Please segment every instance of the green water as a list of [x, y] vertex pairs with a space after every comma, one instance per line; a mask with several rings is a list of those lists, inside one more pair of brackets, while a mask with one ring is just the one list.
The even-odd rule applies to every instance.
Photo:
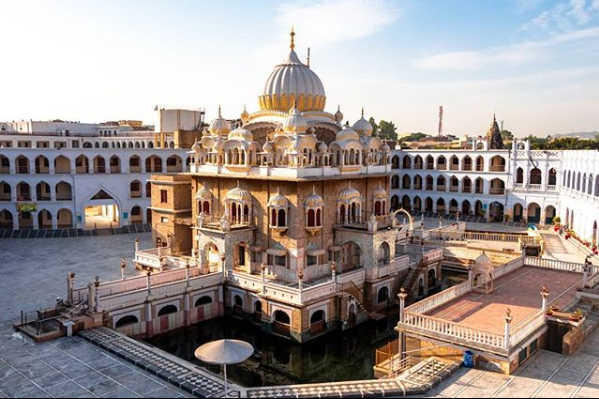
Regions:
[[[248, 387], [370, 379], [374, 376], [373, 370], [376, 349], [395, 339], [397, 332], [393, 330], [398, 320], [396, 313], [378, 322], [371, 321], [345, 332], [333, 332], [325, 336], [301, 345], [261, 332], [260, 327], [247, 322], [231, 318], [222, 318], [200, 323], [190, 327], [177, 330], [164, 335], [152, 338], [148, 342], [174, 355], [202, 366], [213, 372], [218, 373], [218, 368], [207, 366], [196, 360], [193, 354], [196, 348], [208, 342], [225, 338], [244, 340], [252, 344], [255, 349], [254, 355], [244, 363], [228, 367], [228, 374], [231, 380]], [[449, 287], [464, 280], [464, 275], [444, 273], [442, 288]]]

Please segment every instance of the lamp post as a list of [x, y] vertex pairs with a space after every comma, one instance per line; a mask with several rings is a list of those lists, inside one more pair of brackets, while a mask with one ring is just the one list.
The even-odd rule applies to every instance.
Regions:
[[504, 343], [505, 349], [509, 349], [510, 345], [510, 326], [513, 320], [513, 318], [511, 315], [511, 310], [509, 307], [506, 311], [505, 322], [505, 341]]
[[[402, 287], [398, 296], [400, 302], [399, 315], [399, 322], [404, 324], [405, 320], [405, 302], [408, 295], [406, 292], [404, 287]], [[399, 330], [398, 353], [401, 361], [405, 358], [405, 335], [402, 331], [400, 326]]]
[[547, 299], [550, 294], [545, 286], [543, 286], [540, 294], [542, 298], [542, 308], [543, 312], [547, 312]]

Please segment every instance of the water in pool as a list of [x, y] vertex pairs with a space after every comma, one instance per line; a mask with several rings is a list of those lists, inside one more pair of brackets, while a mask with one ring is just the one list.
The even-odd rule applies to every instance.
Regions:
[[[148, 342], [174, 355], [202, 366], [215, 373], [220, 371], [218, 367], [207, 366], [196, 360], [193, 355], [196, 348], [210, 341], [226, 338], [245, 340], [255, 347], [255, 354], [244, 363], [228, 367], [228, 373], [231, 380], [249, 387], [369, 379], [374, 377], [373, 369], [376, 349], [395, 339], [397, 334], [393, 329], [397, 322], [397, 314], [392, 314], [387, 318], [376, 322], [372, 321], [363, 324], [352, 330], [345, 332], [335, 332], [302, 345], [295, 344], [282, 338], [262, 333], [259, 326], [232, 318], [222, 318], [201, 323], [152, 338]], [[443, 283], [444, 288], [463, 281], [463, 275], [444, 274]]]

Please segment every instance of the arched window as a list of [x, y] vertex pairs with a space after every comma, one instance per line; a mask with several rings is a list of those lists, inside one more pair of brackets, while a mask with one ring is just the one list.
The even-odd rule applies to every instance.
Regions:
[[403, 159], [402, 169], [411, 169], [411, 158], [408, 156], [404, 156]]
[[136, 316], [130, 315], [121, 318], [116, 322], [115, 327], [117, 329], [139, 323], [139, 319]]
[[158, 313], [158, 317], [165, 316], [171, 314], [177, 313], [178, 311], [177, 307], [173, 305], [167, 305], [160, 309], [160, 310]]
[[521, 167], [519, 167], [516, 172], [516, 183], [519, 184], [523, 184], [524, 175], [523, 170]]
[[209, 296], [207, 296], [205, 295], [196, 300], [195, 305], [195, 307], [211, 304], [213, 303], [213, 299]]
[[535, 168], [530, 171], [530, 179], [529, 183], [535, 185], [541, 185], [542, 183], [542, 174], [540, 170], [541, 169]]
[[387, 302], [389, 298], [389, 291], [388, 287], [383, 287], [379, 289], [377, 296], [377, 303], [380, 304]]

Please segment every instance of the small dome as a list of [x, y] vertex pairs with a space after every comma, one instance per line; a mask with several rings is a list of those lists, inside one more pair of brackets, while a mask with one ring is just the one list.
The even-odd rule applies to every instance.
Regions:
[[263, 146], [262, 148], [264, 152], [268, 153], [272, 153], [273, 151], [272, 145], [271, 145], [269, 141], [266, 141]]
[[279, 208], [287, 208], [289, 207], [289, 203], [286, 197], [280, 193], [280, 189], [278, 189], [276, 194], [269, 199], [268, 203], [268, 207]]
[[241, 202], [251, 202], [251, 194], [246, 190], [240, 188], [239, 184], [239, 182], [237, 187], [229, 191], [226, 196], [226, 200], [229, 200]]
[[221, 108], [219, 105], [218, 117], [211, 122], [210, 129], [210, 133], [213, 135], [227, 135], [231, 130], [229, 122], [222, 117], [221, 112]]
[[338, 106], [338, 110], [337, 111], [334, 115], [336, 122], [341, 123], [343, 119], [344, 115], [343, 114], [340, 110], [340, 106]]
[[196, 139], [193, 145], [192, 144], [191, 150], [197, 154], [199, 154], [200, 153], [202, 148], [200, 144], [197, 139]]
[[241, 119], [244, 123], [248, 121], [250, 116], [246, 109], [246, 107], [244, 104], [244, 108], [240, 116]]
[[354, 130], [347, 124], [346, 124], [344, 128], [336, 134], [336, 141], [340, 142], [350, 140], [359, 140], [359, 134]]
[[209, 200], [212, 198], [212, 194], [204, 185], [204, 187], [197, 191], [195, 198], [199, 200]]
[[313, 187], [312, 193], [306, 197], [305, 202], [305, 206], [308, 208], [314, 208], [323, 207], [324, 205], [324, 201], [322, 197], [318, 194], [315, 191], [315, 187]]
[[386, 199], [390, 196], [389, 195], [385, 189], [381, 186], [380, 181], [377, 187], [374, 191], [373, 196], [375, 200], [380, 199]]
[[237, 139], [238, 140], [253, 141], [253, 136], [252, 132], [248, 130], [241, 127], [238, 127], [232, 131], [228, 134], [228, 139], [231, 140]]
[[387, 142], [383, 142], [385, 143], [381, 146], [381, 150], [386, 153], [390, 151], [391, 150], [389, 144], [388, 146]]
[[343, 189], [340, 193], [338, 198], [340, 201], [349, 202], [352, 200], [356, 199], [360, 199], [361, 201], [361, 193], [357, 190], [352, 187], [351, 188], [351, 183], [350, 181], [347, 188]]
[[321, 142], [319, 145], [318, 150], [322, 153], [327, 152], [328, 148], [327, 144], [325, 142]]
[[283, 128], [286, 133], [295, 134], [299, 134], [304, 133], [308, 130], [308, 125], [307, 121], [298, 110], [296, 104], [290, 109], [289, 114], [284, 123]]
[[371, 123], [364, 118], [364, 110], [362, 107], [362, 113], [361, 117], [353, 126], [353, 128], [358, 134], [367, 136], [371, 136], [373, 132], [373, 127]]
[[483, 252], [481, 255], [476, 258], [474, 262], [474, 266], [480, 268], [488, 268], [492, 267], [492, 262], [490, 258]]

